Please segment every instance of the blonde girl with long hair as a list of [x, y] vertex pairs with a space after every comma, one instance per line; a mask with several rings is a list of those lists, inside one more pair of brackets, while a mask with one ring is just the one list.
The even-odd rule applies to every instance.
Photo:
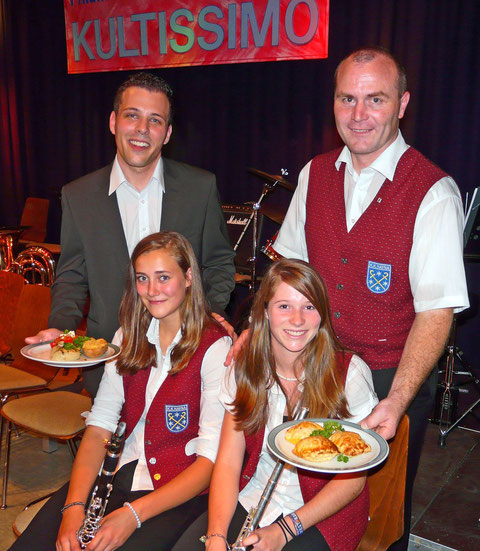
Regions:
[[[207, 527], [206, 514], [199, 518], [174, 547], [174, 551], [199, 550], [204, 546], [209, 551], [225, 551], [228, 542], [234, 542], [249, 509], [257, 504], [275, 464], [275, 460], [266, 447], [266, 438], [271, 430], [290, 418], [297, 406], [308, 406], [310, 417], [345, 419], [358, 422], [370, 413], [377, 402], [369, 368], [361, 359], [344, 348], [333, 333], [325, 284], [313, 267], [302, 261], [284, 259], [273, 264], [265, 275], [254, 300], [248, 340], [232, 368], [226, 375], [220, 395], [225, 411], [220, 447], [211, 484]], [[323, 475], [286, 466], [258, 527], [244, 542], [247, 548], [257, 551], [271, 550], [320, 551], [354, 551], [365, 529], [368, 516], [368, 491], [363, 473], [350, 475]], [[200, 543], [197, 538], [203, 533], [205, 543]]]

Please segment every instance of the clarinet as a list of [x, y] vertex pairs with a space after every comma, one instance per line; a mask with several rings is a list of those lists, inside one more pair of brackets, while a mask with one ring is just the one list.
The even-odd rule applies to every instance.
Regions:
[[[252, 507], [248, 513], [243, 525], [234, 544], [230, 547], [231, 551], [246, 551], [246, 547], [241, 542], [257, 528], [260, 521], [272, 495], [285, 465], [285, 462], [280, 459], [277, 459], [275, 466], [256, 507]], [[309, 410], [307, 407], [302, 407], [297, 413], [294, 420], [301, 420], [305, 418]]]
[[113, 488], [112, 483], [122, 450], [124, 441], [124, 434], [126, 426], [125, 422], [120, 422], [110, 441], [106, 442], [107, 448], [106, 455], [103, 464], [101, 473], [98, 478], [97, 483], [92, 494], [83, 524], [76, 533], [76, 537], [83, 551], [87, 546], [95, 536], [100, 527], [100, 523], [103, 518], [110, 494]]

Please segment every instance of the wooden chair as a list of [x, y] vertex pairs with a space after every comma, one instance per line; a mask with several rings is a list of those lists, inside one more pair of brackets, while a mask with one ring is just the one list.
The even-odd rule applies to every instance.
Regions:
[[0, 358], [7, 356], [11, 348], [11, 336], [16, 309], [21, 292], [24, 286], [24, 280], [22, 276], [12, 272], [0, 271]]
[[47, 230], [47, 225], [49, 205], [50, 200], [41, 198], [29, 197], [26, 200], [22, 214], [20, 224], [22, 226], [29, 226], [29, 228], [24, 231], [19, 242], [33, 242], [40, 243], [45, 241]]
[[[36, 331], [45, 326], [50, 304], [50, 296], [45, 295], [43, 291], [36, 289], [27, 289], [31, 286], [25, 285], [23, 277], [11, 272], [0, 272], [0, 310], [2, 314], [0, 318], [0, 342], [4, 348], [10, 352], [8, 362], [20, 357], [19, 348], [24, 345], [24, 338], [29, 335], [28, 331], [32, 330]], [[46, 380], [42, 377], [19, 368], [13, 362], [10, 366], [0, 361], [0, 408], [12, 394], [17, 396], [21, 393], [29, 392], [46, 388]], [[37, 299], [33, 304], [32, 299]], [[2, 437], [0, 430], [0, 442]], [[25, 311], [29, 305], [29, 310]]]
[[85, 422], [81, 414], [91, 408], [91, 399], [87, 396], [66, 391], [55, 391], [25, 397], [10, 401], [1, 409], [2, 423], [6, 422], [5, 453], [5, 460], [3, 478], [3, 487], [1, 509], [8, 507], [6, 503], [8, 480], [11, 432], [13, 424], [37, 435], [66, 441], [74, 458], [76, 451], [74, 439], [85, 430]]
[[395, 437], [389, 444], [390, 450], [389, 455], [385, 463], [368, 476], [368, 482], [370, 493], [370, 508], [369, 513], [370, 519], [366, 531], [355, 551], [384, 551], [404, 534], [404, 503], [408, 445], [409, 423], [409, 418], [405, 414], [400, 423]]

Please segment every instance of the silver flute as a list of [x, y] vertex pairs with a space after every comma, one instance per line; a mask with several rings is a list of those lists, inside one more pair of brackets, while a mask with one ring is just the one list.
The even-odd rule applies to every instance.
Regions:
[[[246, 547], [242, 543], [244, 539], [248, 536], [257, 528], [283, 470], [285, 466], [285, 462], [280, 459], [278, 459], [256, 507], [252, 507], [248, 513], [243, 525], [234, 544], [229, 548], [233, 551], [246, 551]], [[305, 418], [309, 410], [307, 407], [302, 407], [297, 411], [294, 420], [301, 420]]]
[[113, 487], [112, 483], [118, 463], [123, 447], [126, 424], [120, 421], [115, 432], [107, 443], [107, 449], [101, 472], [91, 497], [84, 521], [82, 525], [76, 533], [76, 536], [82, 550], [86, 548], [98, 531], [105, 512], [109, 497]]

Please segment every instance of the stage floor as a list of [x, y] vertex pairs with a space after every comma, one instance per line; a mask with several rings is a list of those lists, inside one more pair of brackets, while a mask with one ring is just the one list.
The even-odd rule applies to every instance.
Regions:
[[[438, 445], [438, 426], [432, 423], [428, 426], [427, 435], [415, 487], [412, 513], [412, 532], [409, 551], [423, 551], [430, 550], [445, 551], [452, 549], [459, 551], [469, 551], [480, 548], [480, 525], [478, 521], [480, 514], [480, 435], [480, 405], [474, 414], [469, 415], [464, 424], [473, 428], [457, 428], [450, 433], [443, 448]], [[12, 521], [27, 503], [60, 487], [68, 478], [72, 463], [69, 451], [65, 445], [59, 443], [57, 451], [50, 453], [43, 452], [41, 439], [22, 433], [19, 438], [12, 437], [12, 452], [8, 496], [8, 508], [0, 512], [0, 551], [5, 551], [15, 539], [12, 529]], [[463, 408], [463, 399], [458, 408]], [[472, 397], [464, 396], [467, 401]]]

